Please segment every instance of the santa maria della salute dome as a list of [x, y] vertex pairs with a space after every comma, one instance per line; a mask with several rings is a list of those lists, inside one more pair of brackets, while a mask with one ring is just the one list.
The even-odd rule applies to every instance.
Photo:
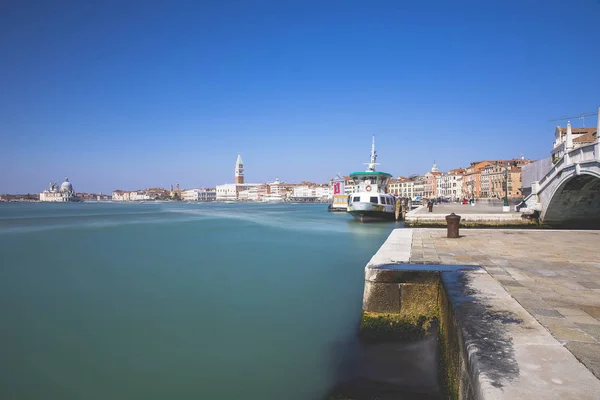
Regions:
[[67, 177], [66, 177], [64, 182], [61, 184], [60, 191], [64, 193], [67, 192], [73, 192], [73, 187], [71, 183], [71, 181], [70, 183]]
[[40, 201], [45, 202], [77, 202], [82, 200], [78, 197], [77, 197], [72, 184], [67, 177], [66, 177], [63, 183], [59, 187], [56, 182], [52, 182], [49, 184], [49, 188], [40, 193]]

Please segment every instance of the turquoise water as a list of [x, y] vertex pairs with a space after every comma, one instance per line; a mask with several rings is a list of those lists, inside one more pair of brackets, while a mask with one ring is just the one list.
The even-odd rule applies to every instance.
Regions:
[[164, 203], [130, 204], [107, 203], [37, 204], [0, 203], [0, 390], [1, 399], [319, 399], [341, 378], [350, 353], [356, 348], [356, 332], [361, 310], [364, 267], [397, 223], [359, 224], [345, 214], [327, 213], [325, 204], [186, 204]]

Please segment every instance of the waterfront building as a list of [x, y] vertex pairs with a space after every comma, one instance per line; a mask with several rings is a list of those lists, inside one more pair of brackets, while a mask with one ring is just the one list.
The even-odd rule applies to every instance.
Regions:
[[93, 193], [78, 193], [78, 197], [83, 201], [106, 201], [111, 200], [111, 196], [109, 195], [103, 194], [101, 191], [99, 194]]
[[397, 197], [399, 195], [399, 191], [400, 191], [398, 183], [401, 178], [401, 177], [397, 178], [391, 178], [388, 182], [386, 190], [388, 194], [389, 193], [392, 194]]
[[64, 181], [59, 187], [57, 183], [53, 182], [49, 183], [49, 188], [40, 193], [39, 198], [41, 202], [77, 202], [81, 200], [76, 194], [70, 181], [66, 177]]
[[281, 201], [286, 199], [292, 196], [293, 192], [294, 184], [290, 184], [280, 181], [278, 177], [276, 177], [276, 180], [267, 184], [268, 188], [267, 194], [263, 197], [263, 201]]
[[413, 200], [421, 200], [424, 196], [425, 177], [423, 176], [417, 176], [413, 178], [413, 191], [414, 195]]
[[112, 191], [112, 201], [138, 201], [153, 200], [154, 198], [144, 190], [126, 191], [118, 190]]
[[315, 198], [316, 196], [315, 190], [315, 186], [309, 185], [298, 185], [293, 188], [292, 198]]
[[257, 202], [258, 201], [262, 201], [263, 197], [268, 193], [268, 188], [266, 184], [258, 184], [249, 186], [245, 191], [239, 192], [241, 197], [243, 192], [247, 191], [247, 195], [242, 195], [249, 201]]
[[[309, 183], [307, 184], [302, 184], [293, 186], [290, 196], [293, 200], [304, 201], [321, 201], [333, 198], [332, 192], [332, 188], [328, 185], [321, 185], [313, 183]], [[340, 191], [343, 186], [340, 186]], [[342, 194], [345, 199], [346, 196]]]
[[467, 168], [463, 180], [463, 184], [462, 191], [464, 196], [471, 198], [475, 197], [476, 198], [482, 197], [481, 188], [481, 174], [485, 167], [490, 164], [490, 161], [477, 161], [469, 163], [471, 164]]
[[151, 199], [166, 199], [170, 197], [171, 197], [171, 192], [168, 190], [161, 188], [149, 188], [144, 191], [149, 195]]
[[405, 177], [400, 177], [393, 180], [393, 182], [389, 184], [388, 192], [392, 194], [397, 197], [404, 198], [409, 198], [413, 200], [415, 199], [415, 192], [414, 190], [415, 186], [415, 182], [414, 177], [409, 178]]
[[318, 199], [325, 200], [331, 200], [333, 197], [333, 188], [328, 185], [324, 184], [315, 187], [314, 191], [315, 195]]
[[216, 193], [214, 189], [189, 189], [181, 191], [182, 200], [188, 201], [207, 202], [216, 200]]
[[569, 121], [566, 127], [557, 126], [555, 130], [555, 140], [553, 144], [553, 149], [551, 152], [551, 158], [553, 163], [558, 162], [563, 157], [566, 152], [591, 143], [595, 143], [600, 135], [598, 135], [598, 127], [584, 128], [572, 128], [572, 127]]
[[508, 198], [516, 198], [520, 199], [524, 197], [522, 191], [522, 166], [513, 166], [510, 170], [508, 176], [509, 181], [508, 182]]
[[490, 174], [490, 183], [491, 187], [490, 192], [490, 197], [497, 198], [504, 198], [505, 195], [509, 198], [522, 198], [522, 177], [521, 170], [522, 166], [530, 163], [530, 160], [525, 160], [523, 156], [519, 163], [516, 159], [512, 160], [499, 161], [492, 167], [492, 171]]
[[112, 200], [115, 201], [128, 201], [129, 199], [129, 193], [121, 190], [116, 190], [112, 192]]
[[434, 178], [436, 183], [434, 195], [436, 198], [445, 197], [445, 191], [442, 187], [443, 180], [443, 176], [446, 175], [444, 172], [442, 172]]
[[[467, 197], [486, 198], [503, 198], [505, 195], [505, 186], [507, 172], [511, 177], [508, 179], [513, 180], [510, 170], [514, 167], [519, 169], [523, 166], [531, 162], [522, 156], [520, 159], [504, 160], [489, 160], [476, 162], [472, 162], [470, 166], [466, 168], [466, 172], [463, 179], [463, 195]], [[522, 195], [519, 184], [518, 196], [514, 189], [509, 196], [519, 197]], [[519, 173], [515, 172], [515, 179], [517, 179]]]
[[451, 170], [447, 173], [443, 173], [437, 177], [437, 197], [441, 197], [448, 200], [455, 201], [459, 201], [462, 197], [462, 193], [463, 177], [466, 169], [460, 168], [455, 169]]
[[174, 190], [173, 185], [170, 185], [170, 190], [169, 197], [174, 198], [182, 199], [182, 192], [180, 188], [180, 185], [177, 183]]
[[349, 176], [343, 176], [344, 180], [345, 180], [344, 187], [344, 194], [348, 195], [352, 194], [356, 192], [356, 190], [353, 178]]
[[150, 200], [151, 198], [145, 191], [141, 190], [135, 190], [137, 191], [133, 191], [129, 192], [130, 198], [129, 196], [129, 201], [143, 201]]
[[460, 201], [463, 197], [463, 181], [466, 170], [463, 168], [457, 168], [449, 171], [446, 178], [449, 182], [447, 196], [454, 201]]
[[448, 200], [452, 200], [452, 180], [451, 176], [447, 173], [443, 173], [437, 177], [437, 196]]
[[480, 172], [480, 197], [487, 198], [491, 197], [490, 188], [490, 176], [493, 170], [493, 166], [491, 163], [487, 163]]
[[427, 172], [424, 177], [424, 197], [430, 199], [428, 198], [433, 198], [437, 197], [437, 190], [438, 178], [442, 173], [438, 171], [437, 165], [434, 161], [431, 171]]
[[238, 192], [237, 202], [238, 201], [249, 201], [249, 197], [250, 191], [249, 189], [245, 189]]
[[236, 201], [238, 198], [238, 194], [239, 192], [247, 189], [247, 187], [233, 183], [233, 184], [216, 185], [216, 200], [221, 201]]

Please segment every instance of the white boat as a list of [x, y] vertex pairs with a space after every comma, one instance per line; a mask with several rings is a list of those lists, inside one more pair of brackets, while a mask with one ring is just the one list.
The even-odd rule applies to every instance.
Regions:
[[270, 202], [268, 203], [277, 202], [282, 202], [283, 200], [283, 198], [279, 195], [269, 194], [267, 194], [262, 197], [262, 202]]
[[355, 172], [350, 175], [358, 192], [349, 195], [347, 211], [355, 218], [361, 222], [377, 220], [394, 220], [396, 217], [396, 198], [391, 194], [386, 193], [387, 182], [392, 178], [391, 174], [383, 172], [379, 172], [375, 170], [376, 163], [375, 140], [373, 135], [370, 164], [368, 162], [368, 169], [364, 172]]

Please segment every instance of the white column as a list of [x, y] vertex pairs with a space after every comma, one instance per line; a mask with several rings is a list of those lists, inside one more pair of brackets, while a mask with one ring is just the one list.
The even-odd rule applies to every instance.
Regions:
[[570, 163], [569, 152], [573, 149], [572, 130], [571, 126], [570, 121], [568, 121], [567, 128], [566, 139], [564, 145], [564, 161], [565, 165]]
[[572, 150], [573, 149], [572, 130], [570, 122], [570, 120], [567, 125], [566, 141], [565, 146], [565, 150], [568, 151]]

